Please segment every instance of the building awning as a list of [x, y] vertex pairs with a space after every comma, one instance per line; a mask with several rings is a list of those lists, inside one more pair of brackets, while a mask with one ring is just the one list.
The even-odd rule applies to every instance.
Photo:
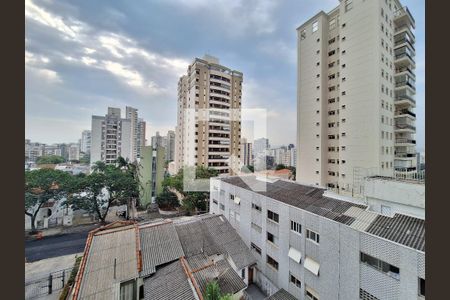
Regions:
[[300, 263], [301, 259], [301, 252], [292, 247], [290, 247], [289, 250], [288, 255], [290, 258], [298, 263]]
[[235, 197], [234, 199], [234, 203], [240, 205], [240, 203], [241, 199], [239, 197]]
[[304, 267], [317, 276], [319, 275], [319, 272], [320, 264], [315, 261], [309, 257], [306, 257], [304, 263]]

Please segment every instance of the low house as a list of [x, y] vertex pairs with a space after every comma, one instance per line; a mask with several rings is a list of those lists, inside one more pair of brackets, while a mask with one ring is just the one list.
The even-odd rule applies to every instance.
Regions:
[[130, 222], [117, 222], [91, 232], [86, 243], [85, 252], [69, 299], [153, 299], [204, 299], [207, 283], [217, 281], [222, 294], [231, 294], [233, 299], [241, 299], [243, 292], [252, 281], [252, 270], [257, 260], [231, 225], [222, 215], [208, 215], [178, 218], [171, 220], [134, 224]]

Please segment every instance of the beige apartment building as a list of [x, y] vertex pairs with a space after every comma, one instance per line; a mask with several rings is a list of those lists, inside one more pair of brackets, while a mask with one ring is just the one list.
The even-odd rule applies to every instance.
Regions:
[[298, 148], [297, 171], [297, 182], [327, 187], [341, 193], [359, 193], [361, 175], [366, 174], [388, 176], [393, 176], [395, 168], [414, 168], [415, 145], [414, 82], [414, 20], [407, 8], [402, 6], [399, 1], [389, 0], [341, 0], [338, 7], [327, 13], [321, 11], [298, 28], [298, 83], [297, 140]]
[[193, 63], [188, 67], [187, 74], [181, 77], [178, 83], [178, 107], [175, 143], [175, 163], [177, 172], [184, 166], [202, 166], [217, 169], [220, 174], [233, 174], [239, 169], [241, 129], [240, 115], [242, 96], [242, 89], [243, 73], [230, 69], [220, 64], [218, 59], [206, 54], [203, 59], [195, 58]]

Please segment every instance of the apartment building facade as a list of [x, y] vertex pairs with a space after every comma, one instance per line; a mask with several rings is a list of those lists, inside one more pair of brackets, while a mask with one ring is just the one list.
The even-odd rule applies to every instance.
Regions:
[[230, 69], [220, 64], [218, 59], [206, 54], [202, 59], [196, 57], [194, 61], [188, 68], [187, 75], [182, 76], [178, 83], [178, 104], [177, 123], [175, 141], [176, 145], [175, 152], [175, 159], [176, 169], [179, 170], [185, 166], [202, 166], [215, 169], [221, 174], [233, 174], [234, 170], [238, 170], [240, 162], [240, 148], [241, 130], [240, 113], [242, 97], [242, 89], [243, 73]]
[[90, 161], [91, 165], [98, 161], [104, 162], [107, 164], [115, 164], [118, 157], [122, 157], [131, 161], [134, 161], [132, 137], [132, 129], [131, 120], [126, 118], [122, 118], [120, 108], [115, 108], [109, 107], [106, 116], [100, 116], [92, 115], [91, 142], [91, 152]]
[[[301, 185], [297, 183], [282, 180], [270, 181], [260, 181], [253, 176], [249, 177], [231, 177], [211, 180], [210, 212], [225, 216], [257, 258], [254, 281], [267, 295], [272, 295], [280, 289], [286, 290], [297, 299], [305, 300], [370, 299], [425, 299], [425, 237], [424, 220], [398, 213], [392, 216], [386, 216], [367, 210], [367, 206], [324, 196], [325, 189]], [[249, 186], [260, 186], [266, 185], [266, 192], [255, 192]]]
[[248, 142], [246, 138], [242, 138], [241, 141], [241, 164], [242, 166], [246, 166], [253, 165], [253, 144], [249, 142]]
[[80, 143], [80, 151], [83, 153], [88, 154], [90, 153], [91, 143], [91, 130], [83, 130], [82, 133]]
[[298, 82], [297, 143], [298, 147], [297, 170], [297, 182], [330, 188], [342, 193], [357, 193], [355, 183], [359, 169], [368, 170], [381, 176], [393, 176], [395, 168], [408, 165], [411, 153], [415, 152], [413, 100], [414, 64], [413, 38], [412, 31], [414, 20], [408, 10], [402, 6], [400, 2], [392, 0], [344, 0], [328, 14], [321, 11], [298, 28]]

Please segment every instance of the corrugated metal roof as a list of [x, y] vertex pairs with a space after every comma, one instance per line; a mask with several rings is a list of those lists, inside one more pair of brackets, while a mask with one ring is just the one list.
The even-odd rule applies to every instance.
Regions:
[[139, 231], [140, 233], [140, 238], [143, 268], [140, 276], [146, 276], [155, 272], [157, 266], [173, 261], [185, 255], [184, 254], [177, 232], [173, 223], [165, 223], [163, 224], [157, 224], [153, 226], [145, 227], [141, 227]]
[[361, 231], [365, 231], [376, 218], [379, 214], [372, 212], [356, 207], [350, 207], [344, 214], [347, 216], [353, 217], [354, 221], [349, 226], [355, 229]]
[[425, 220], [420, 219], [413, 217], [400, 214], [395, 214], [393, 217], [378, 215], [366, 231], [367, 232], [381, 237], [404, 245], [421, 251], [425, 251]]
[[202, 219], [202, 220], [206, 225], [215, 243], [225, 252], [230, 256], [237, 269], [241, 269], [254, 263], [256, 263], [256, 259], [253, 254], [248, 248], [236, 231], [226, 219], [217, 215], [211, 215]]
[[92, 240], [89, 252], [87, 255], [87, 260], [83, 275], [78, 299], [115, 299], [119, 290], [118, 285], [120, 282], [136, 278], [139, 276], [137, 268], [136, 243], [136, 235], [135, 228], [133, 225], [120, 228], [111, 229], [110, 231], [102, 231], [97, 234], [94, 234]]
[[296, 300], [296, 298], [291, 294], [282, 288], [272, 295], [265, 299], [268, 300]]
[[204, 252], [208, 255], [221, 254], [223, 251], [214, 241], [205, 224], [206, 223], [201, 222], [201, 219], [196, 219], [193, 221], [191, 221], [175, 224], [175, 227], [180, 241], [186, 257], [188, 257], [199, 254]]
[[217, 280], [221, 293], [225, 294], [229, 293], [234, 294], [246, 288], [246, 285], [241, 277], [235, 272], [231, 266], [225, 259], [212, 263], [203, 253], [187, 260], [195, 279], [199, 286], [200, 290], [203, 295], [205, 294], [207, 283]]
[[[380, 215], [378, 213], [367, 211], [367, 206], [363, 205], [323, 196], [325, 189], [302, 185], [297, 183], [279, 180], [275, 182], [264, 182], [257, 180], [255, 176], [245, 176], [243, 181], [242, 177], [232, 176], [234, 177], [218, 178], [224, 182], [260, 194], [273, 199], [349, 226], [357, 230], [369, 233], [424, 252], [425, 246], [425, 221], [415, 217], [397, 214], [392, 217]], [[266, 191], [259, 191], [264, 187]]]
[[158, 271], [151, 277], [144, 279], [144, 299], [149, 300], [192, 300], [196, 299], [196, 294], [194, 289], [192, 288], [188, 278], [183, 269], [179, 260], [171, 263]]

